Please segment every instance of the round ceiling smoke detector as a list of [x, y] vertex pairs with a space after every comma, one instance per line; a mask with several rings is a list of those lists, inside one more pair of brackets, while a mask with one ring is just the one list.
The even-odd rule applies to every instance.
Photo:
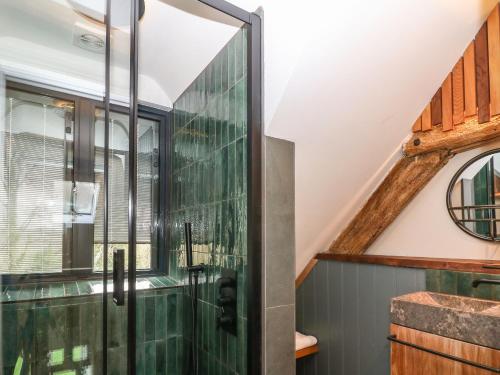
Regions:
[[[104, 25], [105, 24], [106, 4], [107, 0], [66, 0], [70, 7], [77, 13], [83, 17], [94, 22]], [[130, 12], [131, 0], [113, 0], [111, 3], [111, 26], [115, 28], [127, 28], [130, 24]], [[145, 10], [145, 4], [144, 0], [139, 0], [139, 18], [143, 17]]]

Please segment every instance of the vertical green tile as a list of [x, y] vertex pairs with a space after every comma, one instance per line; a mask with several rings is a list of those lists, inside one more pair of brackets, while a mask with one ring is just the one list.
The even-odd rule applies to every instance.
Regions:
[[148, 374], [155, 374], [156, 372], [156, 345], [155, 341], [149, 341], [145, 343], [145, 373]]
[[[487, 299], [491, 299], [493, 295], [493, 290], [491, 285], [487, 284], [481, 284], [476, 288], [474, 288], [472, 293], [473, 297], [478, 298]], [[473, 275], [473, 279], [489, 278], [489, 275], [485, 274], [474, 273]]]
[[231, 87], [234, 85], [235, 81], [235, 55], [234, 46], [235, 42], [234, 39], [231, 39], [226, 47], [228, 51], [228, 86]]
[[144, 298], [145, 310], [145, 342], [151, 341], [155, 339], [155, 298], [150, 296]]
[[442, 271], [441, 275], [440, 292], [450, 294], [457, 294], [457, 280], [458, 282], [457, 272], [449, 271]]
[[219, 149], [222, 145], [223, 140], [223, 132], [225, 128], [225, 126], [223, 122], [223, 101], [222, 96], [221, 96], [216, 99], [216, 100], [214, 104], [214, 111], [216, 131], [216, 140], [215, 149]]
[[229, 143], [234, 141], [236, 136], [236, 125], [237, 121], [236, 116], [236, 89], [234, 86], [230, 88], [228, 96], [228, 115], [227, 119], [228, 127], [228, 137], [227, 142]]
[[243, 71], [244, 67], [243, 62], [243, 45], [244, 43], [243, 38], [243, 34], [242, 32], [238, 32], [234, 37], [234, 43], [235, 65], [235, 80], [238, 81], [243, 75]]
[[222, 122], [221, 137], [221, 147], [227, 145], [230, 140], [229, 119], [230, 104], [229, 103], [229, 93], [228, 91], [223, 94], [221, 101], [221, 109], [220, 107], [221, 112], [220, 114]]
[[228, 335], [228, 351], [227, 364], [230, 369], [234, 371], [236, 370], [236, 364], [237, 346], [238, 340], [237, 342], [237, 337], [233, 335]]
[[142, 343], [138, 343], [136, 349], [136, 371], [137, 375], [147, 375], [145, 371], [146, 362], [145, 353], [145, 345]]
[[[138, 295], [136, 302], [136, 340], [138, 344], [143, 344], [145, 340], [145, 299], [144, 294]], [[141, 348], [144, 350], [144, 347]], [[139, 345], [138, 348], [139, 351]]]
[[245, 130], [247, 114], [246, 107], [247, 107], [246, 98], [246, 80], [242, 78], [237, 84], [235, 91], [235, 107], [236, 129], [236, 139], [240, 138], [244, 134]]
[[[193, 233], [193, 248], [196, 260], [207, 264], [208, 268], [200, 281], [197, 323], [199, 329], [197, 346], [200, 350], [201, 370], [204, 374], [243, 374], [246, 354], [239, 327], [237, 339], [214, 327], [219, 308], [214, 305], [217, 292], [215, 282], [220, 275], [221, 266], [236, 269], [238, 273], [238, 288], [244, 292], [246, 283], [246, 224], [247, 191], [246, 164], [247, 159], [246, 134], [247, 111], [246, 104], [246, 44], [247, 32], [243, 29], [238, 32], [174, 104], [174, 129], [185, 127], [179, 136], [173, 136], [174, 164], [182, 170], [172, 175], [174, 181], [171, 206], [178, 210], [170, 213], [171, 228], [178, 228], [175, 233], [171, 233], [170, 246], [172, 250], [170, 262], [170, 276], [179, 279], [185, 276], [185, 253], [182, 237], [182, 222], [189, 221], [196, 223]], [[166, 372], [174, 374], [183, 370], [182, 362], [179, 358], [189, 346], [186, 338], [191, 337], [191, 301], [185, 288], [183, 293], [165, 296], [166, 324], [163, 329], [159, 317], [164, 314], [157, 300], [155, 308], [155, 321], [156, 341], [162, 341], [160, 332], [165, 328], [168, 339], [166, 343]], [[246, 315], [246, 299], [242, 291], [238, 296], [238, 313], [240, 317]], [[156, 362], [156, 372], [163, 368], [161, 356], [162, 349], [158, 346], [155, 352]], [[148, 334], [148, 308], [145, 304], [144, 335]]]
[[441, 270], [427, 269], [426, 272], [426, 289], [429, 291], [438, 292], [440, 291], [441, 277]]
[[457, 276], [457, 293], [462, 296], [472, 296], [472, 273], [463, 272], [459, 272]]
[[166, 374], [167, 365], [166, 362], [167, 358], [166, 357], [166, 341], [164, 340], [158, 340], [160, 341], [156, 341], [156, 357], [155, 355], [156, 363], [156, 374]]
[[221, 55], [222, 67], [221, 71], [222, 77], [222, 92], [224, 92], [228, 89], [229, 85], [228, 75], [228, 50], [227, 48], [223, 48]]

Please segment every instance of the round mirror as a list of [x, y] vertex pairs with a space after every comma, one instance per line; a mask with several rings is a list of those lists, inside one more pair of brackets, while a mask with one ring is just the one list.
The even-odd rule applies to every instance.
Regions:
[[481, 154], [467, 162], [454, 176], [448, 188], [447, 195], [447, 203], [448, 211], [454, 222], [464, 231], [476, 237], [490, 241], [500, 241], [500, 149], [495, 149]]

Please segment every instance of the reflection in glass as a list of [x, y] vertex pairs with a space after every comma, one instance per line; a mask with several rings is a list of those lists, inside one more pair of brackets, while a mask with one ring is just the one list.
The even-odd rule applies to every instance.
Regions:
[[[152, 249], [156, 247], [156, 231], [154, 223], [157, 219], [157, 209], [159, 153], [159, 122], [140, 118], [138, 122], [137, 164], [138, 186], [137, 209], [137, 269], [142, 270], [151, 269], [153, 265]], [[125, 249], [125, 264], [128, 265], [128, 190], [129, 168], [129, 138], [128, 114], [115, 112], [111, 112], [110, 124], [109, 165], [109, 222], [108, 239], [109, 243], [108, 254], [108, 269], [112, 270], [112, 258], [114, 249]], [[95, 127], [95, 181], [100, 187], [94, 234], [94, 251], [93, 264], [94, 270], [99, 271], [103, 270], [103, 221], [104, 201], [103, 197], [104, 165], [104, 113], [103, 109], [97, 109]]]
[[500, 153], [487, 153], [489, 154], [479, 158], [468, 165], [451, 184], [448, 198], [450, 213], [457, 224], [471, 233], [484, 239], [498, 240], [500, 236], [500, 229], [498, 217], [500, 217]]

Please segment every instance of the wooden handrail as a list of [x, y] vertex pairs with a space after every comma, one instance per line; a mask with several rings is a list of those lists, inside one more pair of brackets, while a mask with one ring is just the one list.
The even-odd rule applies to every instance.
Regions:
[[419, 257], [388, 256], [376, 255], [365, 255], [337, 254], [326, 252], [316, 255], [317, 260], [330, 260], [346, 262], [361, 263], [376, 264], [390, 266], [411, 268], [432, 269], [482, 273], [489, 274], [500, 274], [500, 269], [490, 268], [496, 265], [500, 265], [500, 261], [490, 260], [460, 259], [439, 258]]

